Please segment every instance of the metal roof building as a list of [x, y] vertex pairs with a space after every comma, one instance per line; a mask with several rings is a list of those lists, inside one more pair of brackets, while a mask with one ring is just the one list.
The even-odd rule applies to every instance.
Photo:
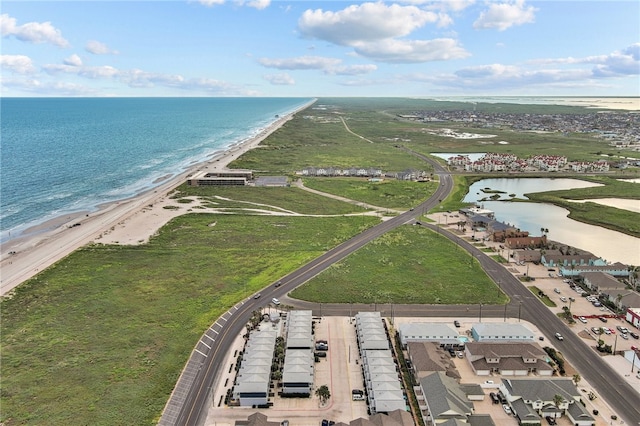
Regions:
[[292, 311], [287, 315], [286, 333], [286, 344], [285, 359], [282, 374], [282, 394], [287, 395], [306, 396], [311, 395], [314, 383], [314, 344], [312, 330], [312, 312], [309, 310]]
[[371, 414], [382, 413], [388, 413], [395, 410], [406, 410], [407, 406], [397, 368], [390, 346], [386, 331], [379, 312], [361, 312], [356, 315], [356, 333], [361, 357], [367, 395]]
[[268, 401], [269, 388], [275, 343], [277, 335], [277, 331], [271, 327], [263, 324], [260, 328], [252, 332], [245, 347], [243, 358], [235, 382], [233, 390], [233, 398], [239, 400], [241, 406], [265, 405]]
[[479, 342], [482, 341], [531, 341], [535, 340], [534, 334], [530, 329], [523, 325], [518, 323], [506, 323], [502, 322], [498, 323], [478, 323], [473, 325], [471, 330], [474, 340]]
[[436, 342], [443, 344], [457, 345], [462, 343], [458, 332], [455, 328], [448, 324], [444, 323], [406, 323], [399, 326], [398, 330], [403, 347], [406, 347], [408, 341], [419, 341]]

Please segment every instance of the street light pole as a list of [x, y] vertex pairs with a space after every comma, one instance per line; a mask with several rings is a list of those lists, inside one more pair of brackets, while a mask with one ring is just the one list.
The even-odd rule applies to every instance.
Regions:
[[480, 303], [479, 306], [479, 321], [481, 324], [482, 318], [482, 303]]
[[521, 318], [521, 310], [522, 302], [519, 303], [518, 316], [518, 322], [520, 322]]

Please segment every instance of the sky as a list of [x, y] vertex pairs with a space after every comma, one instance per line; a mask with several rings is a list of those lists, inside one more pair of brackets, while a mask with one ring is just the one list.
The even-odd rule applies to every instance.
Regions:
[[391, 97], [484, 96], [640, 96], [640, 2], [636, 0], [573, 1], [479, 0], [330, 1], [265, 0], [57, 1], [3, 0], [0, 9], [1, 57], [0, 89], [2, 97], [130, 97], [177, 96], [181, 97], [224, 96], [305, 97], [352, 96]]

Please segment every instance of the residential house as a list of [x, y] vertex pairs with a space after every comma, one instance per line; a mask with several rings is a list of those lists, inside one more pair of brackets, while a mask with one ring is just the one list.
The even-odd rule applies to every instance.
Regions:
[[407, 356], [410, 362], [412, 374], [418, 380], [434, 372], [440, 371], [445, 372], [450, 376], [460, 379], [460, 377], [449, 353], [444, 350], [437, 342], [421, 342], [411, 341], [406, 344], [407, 352]]
[[424, 421], [426, 425], [440, 424], [448, 420], [454, 419], [465, 421], [474, 413], [474, 406], [456, 380], [448, 376], [442, 372], [435, 372], [419, 380], [422, 398], [418, 400], [419, 407], [422, 413]]
[[[604, 272], [615, 277], [628, 277], [629, 275], [628, 266], [617, 261], [616, 263], [600, 265], [599, 264], [583, 265], [575, 266], [571, 265], [565, 266], [560, 266], [559, 271], [562, 276], [571, 276], [582, 275], [588, 272]], [[601, 258], [597, 263], [603, 263], [604, 262]]]
[[585, 272], [580, 275], [583, 279], [583, 283], [591, 290], [597, 292], [601, 292], [604, 290], [621, 290], [626, 289], [626, 285], [615, 278], [611, 275], [601, 271], [595, 272]]
[[481, 375], [499, 374], [503, 375], [526, 376], [530, 374], [536, 374], [540, 376], [552, 376], [554, 369], [547, 363], [547, 353], [536, 343], [492, 343], [470, 342], [465, 345], [465, 352], [467, 360], [476, 374]]
[[450, 325], [445, 323], [432, 323], [423, 322], [419, 323], [408, 323], [400, 324], [398, 331], [402, 346], [406, 347], [407, 343], [419, 341], [426, 342], [436, 342], [442, 345], [447, 345], [456, 346], [462, 344], [458, 331]]
[[[520, 424], [535, 425], [541, 425], [540, 417], [560, 417], [566, 414], [572, 425], [585, 426], [595, 426], [595, 420], [581, 403], [581, 394], [571, 379], [502, 379], [499, 387], [513, 410]], [[556, 395], [562, 396], [562, 401], [556, 406]]]
[[603, 295], [620, 310], [626, 310], [629, 308], [640, 308], [640, 294], [634, 291], [625, 289], [605, 289], [601, 291], [601, 295]]
[[505, 238], [504, 242], [505, 242], [506, 247], [512, 250], [519, 249], [532, 248], [530, 249], [546, 247], [547, 245], [547, 240], [546, 236], [534, 237], [527, 236], [525, 237], [521, 237]]

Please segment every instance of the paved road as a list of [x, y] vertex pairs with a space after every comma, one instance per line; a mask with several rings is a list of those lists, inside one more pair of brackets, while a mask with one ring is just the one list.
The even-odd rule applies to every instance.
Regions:
[[[475, 317], [521, 317], [535, 324], [550, 339], [558, 330], [566, 340], [553, 342], [565, 357], [609, 404], [627, 424], [640, 424], [640, 393], [618, 377], [616, 372], [593, 351], [506, 269], [468, 242], [448, 232], [442, 233], [473, 255], [489, 275], [512, 300], [507, 306], [481, 305], [457, 306], [427, 305], [333, 305], [311, 304], [303, 302], [296, 303], [299, 307], [312, 309], [316, 315], [350, 315], [355, 312], [369, 310], [386, 310], [388, 315], [404, 316]], [[334, 263], [339, 261], [381, 235], [401, 225], [414, 222], [415, 218], [436, 206], [449, 194], [453, 187], [452, 177], [437, 164], [425, 157], [421, 157], [434, 165], [441, 182], [432, 197], [412, 210], [381, 223], [331, 250], [283, 278], [278, 289], [272, 286], [262, 291], [259, 299], [250, 298], [237, 305], [208, 330], [198, 344], [190, 360], [193, 372], [186, 378], [181, 377], [160, 421], [160, 425], [194, 425], [203, 423], [211, 389], [225, 355], [249, 319], [252, 311], [261, 307], [273, 297], [284, 298], [289, 291], [309, 280]], [[422, 223], [427, 227], [438, 231], [438, 226]]]

